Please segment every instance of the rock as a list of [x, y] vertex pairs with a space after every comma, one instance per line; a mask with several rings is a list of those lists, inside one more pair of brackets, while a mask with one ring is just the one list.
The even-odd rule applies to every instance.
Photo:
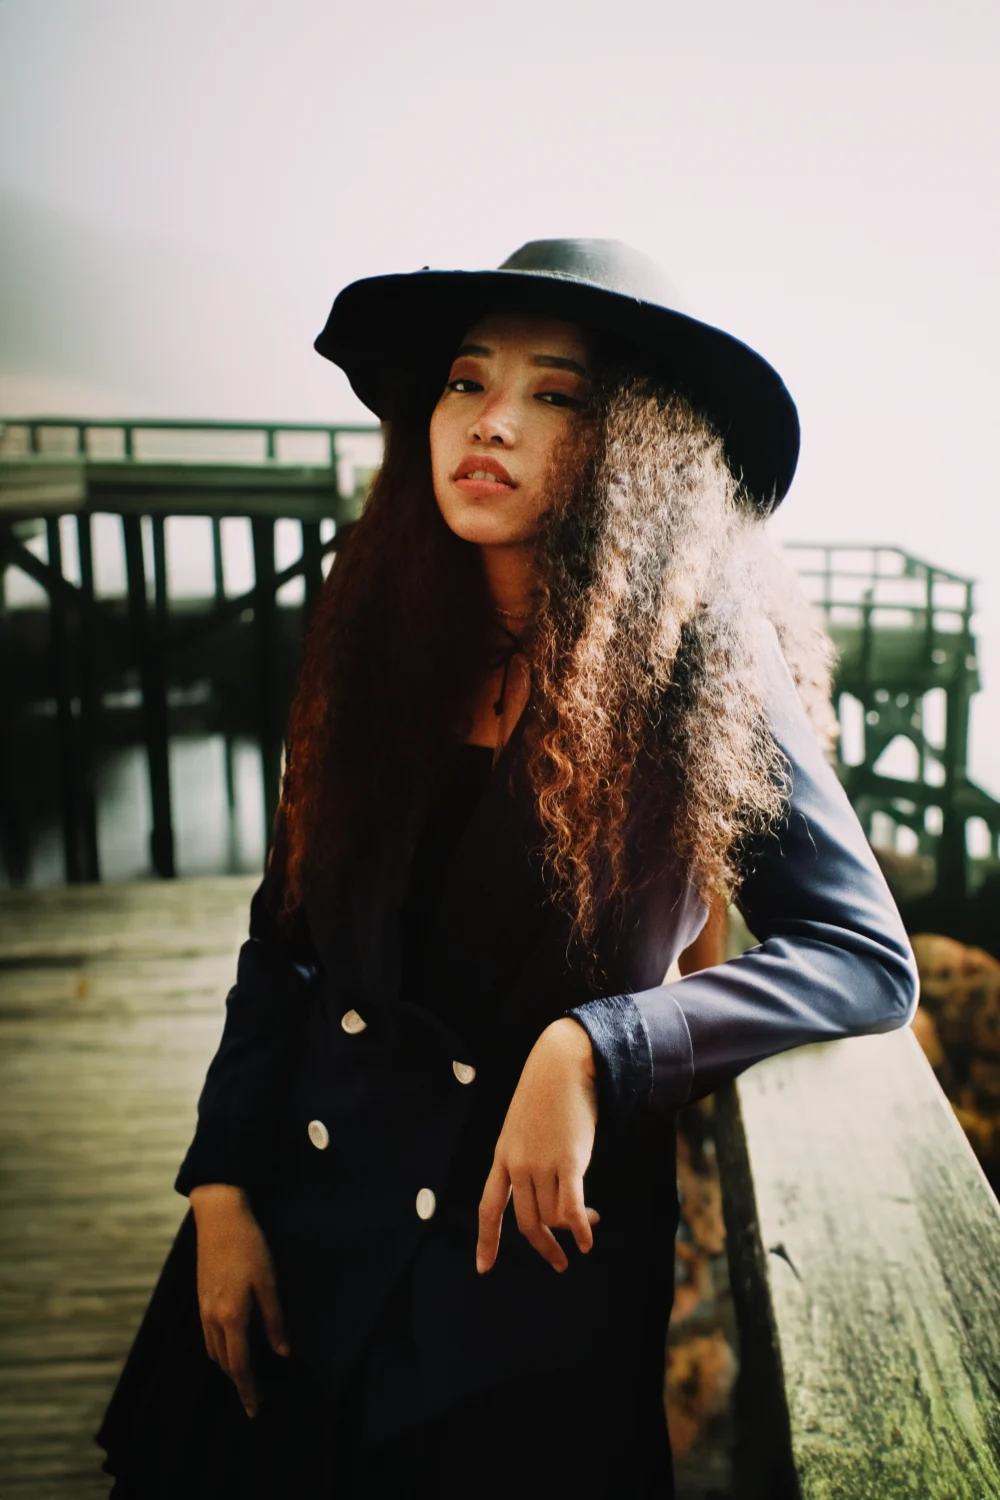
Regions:
[[942, 1088], [948, 1093], [953, 1086], [954, 1080], [949, 1060], [942, 1046], [935, 1021], [929, 1011], [921, 1004], [915, 1013], [912, 1023], [912, 1029]]
[[920, 976], [920, 1004], [928, 1010], [935, 1021], [940, 1042], [956, 1071], [963, 1072], [973, 1054], [986, 1053], [991, 1056], [1000, 1056], [1000, 962], [984, 950], [965, 946], [949, 938], [936, 934], [917, 934], [911, 939]]
[[721, 1253], [725, 1247], [725, 1229], [722, 1211], [721, 1185], [715, 1155], [714, 1141], [704, 1139], [697, 1148], [693, 1148], [687, 1136], [678, 1132], [677, 1175], [681, 1199], [681, 1214], [693, 1238], [702, 1249], [712, 1254]]
[[712, 1416], [722, 1411], [730, 1398], [737, 1371], [736, 1356], [722, 1332], [718, 1330], [668, 1347], [664, 1391], [664, 1399], [672, 1448], [675, 1457], [681, 1457], [691, 1448]]

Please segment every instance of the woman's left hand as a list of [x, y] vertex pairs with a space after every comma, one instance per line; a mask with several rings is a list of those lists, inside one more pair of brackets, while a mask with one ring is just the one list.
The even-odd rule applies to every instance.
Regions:
[[597, 1117], [595, 1070], [591, 1042], [585, 1030], [574, 1019], [564, 1016], [543, 1030], [526, 1061], [506, 1115], [480, 1205], [476, 1260], [478, 1272], [489, 1271], [496, 1259], [503, 1215], [512, 1194], [518, 1229], [557, 1272], [566, 1270], [569, 1261], [551, 1229], [570, 1229], [581, 1252], [587, 1253], [593, 1245], [592, 1225], [600, 1220], [596, 1211], [585, 1206], [583, 1180], [593, 1149]]

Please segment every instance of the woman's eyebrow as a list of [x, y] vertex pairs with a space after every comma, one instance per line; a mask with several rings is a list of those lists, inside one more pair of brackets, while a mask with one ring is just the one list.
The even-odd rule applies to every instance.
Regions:
[[[532, 356], [530, 362], [537, 366], [567, 370], [589, 380], [591, 378], [588, 371], [579, 362], [567, 357], [540, 353]], [[487, 346], [468, 343], [460, 347], [455, 357], [469, 356], [476, 357], [490, 357], [494, 351]]]
[[532, 355], [531, 363], [542, 367], [563, 369], [573, 372], [586, 379], [591, 379], [588, 371], [578, 362], [570, 358], [559, 356], [543, 354]]

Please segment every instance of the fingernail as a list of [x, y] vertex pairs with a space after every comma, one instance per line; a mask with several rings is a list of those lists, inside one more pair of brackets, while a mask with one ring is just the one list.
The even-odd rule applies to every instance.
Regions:
[[291, 1352], [288, 1343], [281, 1341], [277, 1347], [277, 1352], [283, 1356], [289, 1356]]
[[477, 1252], [476, 1261], [476, 1269], [481, 1275], [487, 1268], [486, 1258]]

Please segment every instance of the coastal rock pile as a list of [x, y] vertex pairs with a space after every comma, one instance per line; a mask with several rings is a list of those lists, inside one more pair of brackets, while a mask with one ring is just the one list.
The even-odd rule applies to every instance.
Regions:
[[995, 1191], [1000, 1183], [1000, 962], [986, 951], [934, 934], [918, 934], [911, 939], [921, 980], [920, 1002], [912, 1028]]
[[737, 1337], [726, 1262], [721, 1187], [712, 1132], [713, 1100], [711, 1096], [678, 1112], [677, 1176], [680, 1193], [680, 1220], [675, 1249], [675, 1297], [669, 1326], [664, 1393], [679, 1495], [729, 1494], [729, 1447], [732, 1435], [730, 1402], [738, 1368]]

